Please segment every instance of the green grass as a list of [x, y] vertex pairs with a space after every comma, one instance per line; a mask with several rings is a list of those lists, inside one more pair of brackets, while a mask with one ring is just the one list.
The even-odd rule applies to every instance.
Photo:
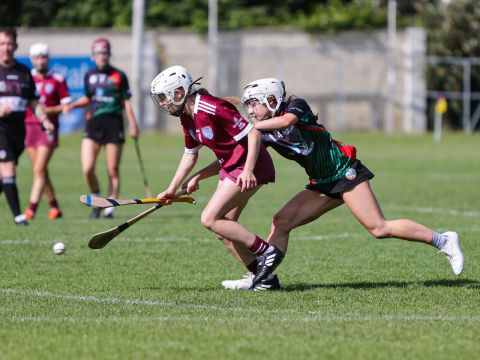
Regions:
[[[292, 233], [288, 256], [277, 271], [284, 291], [260, 293], [226, 291], [219, 285], [223, 279], [240, 277], [244, 272], [214, 237], [200, 225], [199, 216], [216, 184], [216, 179], [205, 180], [196, 196], [199, 205], [177, 204], [159, 210], [123, 233], [102, 250], [94, 251], [87, 248], [88, 239], [95, 233], [111, 228], [147, 208], [127, 205], [118, 209], [114, 220], [88, 221], [89, 210], [78, 202], [79, 195], [86, 192], [79, 164], [80, 136], [66, 136], [53, 160], [51, 171], [65, 218], [57, 222], [48, 222], [46, 201], [41, 203], [38, 216], [27, 229], [14, 226], [3, 194], [0, 201], [0, 359], [186, 359], [242, 359], [257, 358], [294, 359], [477, 359], [480, 352], [480, 274], [478, 238], [480, 231], [480, 174], [479, 135], [447, 134], [440, 144], [433, 144], [431, 137], [386, 136], [379, 134], [345, 134], [337, 138], [358, 145], [360, 159], [376, 174], [372, 186], [388, 218], [411, 218], [439, 231], [454, 229], [459, 232], [467, 261], [465, 272], [459, 278], [453, 275], [445, 258], [429, 246], [391, 239], [375, 240], [356, 222], [344, 206]], [[278, 183], [266, 186], [253, 198], [240, 221], [263, 237], [267, 235], [273, 214], [307, 182], [299, 166], [275, 156]], [[145, 135], [140, 141], [151, 187], [155, 193], [164, 189], [174, 172], [183, 148], [180, 136]], [[121, 170], [123, 182], [122, 198], [143, 197], [143, 185], [132, 142], [126, 144]], [[17, 170], [22, 206], [26, 207], [32, 171], [25, 154]], [[50, 249], [58, 240], [67, 244], [67, 253], [62, 256], [55, 256]], [[102, 156], [97, 170], [103, 185], [106, 179]], [[201, 152], [201, 163], [206, 164], [213, 158], [207, 149]]]

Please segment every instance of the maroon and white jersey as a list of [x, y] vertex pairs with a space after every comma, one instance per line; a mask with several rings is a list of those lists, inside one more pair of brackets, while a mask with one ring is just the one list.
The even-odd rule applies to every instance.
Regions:
[[[180, 119], [183, 128], [185, 141], [185, 153], [194, 153], [198, 151], [203, 144], [212, 150], [216, 156], [222, 168], [227, 171], [230, 171], [244, 165], [247, 156], [248, 148], [248, 139], [246, 135], [251, 131], [253, 125], [241, 116], [233, 104], [226, 101], [207, 94], [201, 95], [197, 93], [193, 113], [193, 119], [189, 116], [183, 114]], [[263, 145], [261, 145], [261, 151], [266, 151]]]
[[[44, 77], [40, 77], [36, 69], [32, 69], [31, 73], [35, 83], [37, 91], [40, 97], [39, 101], [43, 106], [48, 107], [69, 103], [71, 100], [65, 79], [61, 74], [51, 71], [48, 72]], [[26, 124], [41, 124], [28, 106], [25, 121]], [[58, 114], [51, 114], [47, 117], [56, 125], [58, 125]]]

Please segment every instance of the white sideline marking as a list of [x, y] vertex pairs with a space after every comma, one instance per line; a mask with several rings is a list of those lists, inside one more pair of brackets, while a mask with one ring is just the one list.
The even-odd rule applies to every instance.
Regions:
[[[123, 238], [119, 238], [116, 242], [147, 243], [215, 243], [216, 239], [214, 236], [202, 238], [170, 237], [139, 237], [131, 238], [127, 237]], [[369, 237], [371, 236], [365, 231], [358, 233], [345, 233], [322, 235], [307, 235], [297, 234], [291, 235], [292, 241], [321, 241], [333, 239]], [[51, 240], [30, 240], [8, 239], [0, 240], [0, 246], [17, 245], [34, 245], [43, 246], [47, 245], [52, 246], [57, 241], [62, 241], [68, 244], [71, 240], [66, 238], [55, 238], [55, 241]], [[458, 232], [471, 232], [476, 233], [480, 232], [480, 227], [461, 227], [452, 229]], [[435, 229], [438, 231], [446, 231], [451, 229]], [[86, 245], [86, 240], [84, 242]]]
[[[402, 316], [394, 315], [372, 316], [344, 315], [320, 315], [302, 317], [295, 319], [287, 317], [276, 317], [274, 321], [280, 321], [292, 323], [296, 321], [307, 322], [318, 322], [322, 321], [329, 322], [351, 321], [364, 322], [385, 321], [389, 322], [393, 321], [404, 322], [423, 322], [427, 321], [436, 322], [460, 322], [475, 323], [480, 321], [480, 317], [476, 316], [461, 316], [457, 317], [449, 316]], [[133, 316], [122, 318], [116, 316], [101, 318], [75, 317], [71, 316], [65, 317], [35, 316], [18, 316], [4, 317], [2, 318], [15, 322], [48, 322], [61, 323], [68, 322], [75, 323], [84, 322], [103, 323], [107, 322], [118, 323], [157, 322], [160, 321], [184, 321], [190, 324], [195, 321], [199, 321], [204, 322], [206, 318], [202, 317], [197, 319], [191, 317], [191, 315], [162, 315], [160, 316]], [[228, 322], [237, 321], [244, 322], [252, 319], [241, 315], [240, 317], [229, 317]], [[208, 321], [225, 323], [225, 318], [209, 318]], [[264, 313], [269, 311], [262, 311]]]
[[[112, 304], [138, 305], [143, 306], [175, 307], [183, 305], [175, 302], [170, 302], [154, 300], [128, 299], [113, 297], [99, 297], [91, 295], [73, 295], [55, 294], [50, 292], [38, 290], [32, 291], [21, 290], [9, 288], [1, 288], [0, 293], [9, 294], [16, 296], [27, 297], [50, 298], [62, 300], [97, 303], [109, 305]], [[220, 310], [221, 308], [215, 306], [192, 304], [185, 304], [186, 307], [210, 309], [215, 310]]]
[[394, 206], [390, 206], [386, 209], [393, 210], [410, 211], [414, 212], [423, 213], [428, 213], [440, 215], [444, 215], [462, 217], [470, 218], [471, 217], [480, 217], [480, 212], [476, 211], [462, 211], [451, 209], [446, 209], [427, 207], [412, 207]]
[[[33, 297], [54, 299], [111, 305], [128, 305], [149, 306], [153, 307], [200, 308], [217, 312], [221, 310], [229, 312], [246, 313], [279, 313], [284, 314], [289, 313], [294, 315], [302, 313], [293, 309], [277, 309], [267, 310], [263, 309], [217, 306], [202, 304], [184, 304], [172, 302], [111, 297], [100, 297], [89, 295], [73, 295], [55, 294], [50, 292], [37, 290], [33, 291], [13, 289], [14, 288], [1, 288], [0, 293], [8, 295], [24, 297]], [[476, 322], [480, 322], [480, 316], [428, 316], [406, 315], [391, 315], [363, 316], [356, 314], [334, 315], [323, 314], [319, 312], [311, 311], [307, 315], [299, 318], [298, 320], [305, 321], [410, 321], [443, 321], [452, 322], [457, 321]], [[95, 318], [72, 317], [24, 316], [12, 316], [7, 318], [12, 321], [92, 321], [128, 321], [133, 318], [125, 318], [111, 317], [103, 319]], [[182, 315], [176, 315], [171, 317], [166, 316], [150, 317], [133, 317], [134, 321], [161, 319], [167, 320], [172, 319], [178, 320], [182, 318]], [[297, 320], [290, 317], [277, 317], [276, 320], [286, 321], [291, 322]], [[249, 320], [250, 318], [242, 316], [229, 318], [229, 320], [238, 320], [242, 321]], [[191, 322], [192, 320], [191, 315], [185, 315], [185, 320]], [[222, 318], [217, 320], [222, 321], [226, 320]]]

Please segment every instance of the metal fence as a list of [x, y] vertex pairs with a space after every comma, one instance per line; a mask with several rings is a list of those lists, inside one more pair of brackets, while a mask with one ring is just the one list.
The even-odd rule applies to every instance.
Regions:
[[[431, 66], [439, 66], [444, 64], [450, 67], [460, 67], [462, 71], [462, 87], [461, 91], [456, 91], [452, 90], [446, 91], [441, 91], [433, 89], [429, 89], [427, 92], [427, 98], [430, 100], [435, 100], [441, 94], [448, 101], [461, 101], [462, 107], [462, 128], [465, 133], [471, 133], [476, 127], [480, 119], [480, 92], [472, 91], [472, 68], [477, 67], [480, 71], [480, 58], [476, 57], [449, 57], [427, 56], [427, 64]], [[479, 101], [475, 108], [472, 113], [472, 101]]]

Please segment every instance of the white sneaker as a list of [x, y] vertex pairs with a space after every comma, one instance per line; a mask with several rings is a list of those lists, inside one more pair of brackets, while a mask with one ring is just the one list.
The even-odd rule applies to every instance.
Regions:
[[448, 239], [446, 243], [443, 247], [439, 252], [443, 253], [449, 261], [453, 271], [455, 275], [459, 275], [463, 272], [464, 266], [464, 256], [460, 248], [460, 243], [459, 238], [457, 233], [449, 231], [442, 234], [448, 237]]
[[254, 275], [252, 272], [248, 272], [248, 273], [244, 275], [242, 279], [234, 280], [228, 280], [222, 281], [222, 285], [225, 289], [236, 290], [248, 290], [252, 286]]

